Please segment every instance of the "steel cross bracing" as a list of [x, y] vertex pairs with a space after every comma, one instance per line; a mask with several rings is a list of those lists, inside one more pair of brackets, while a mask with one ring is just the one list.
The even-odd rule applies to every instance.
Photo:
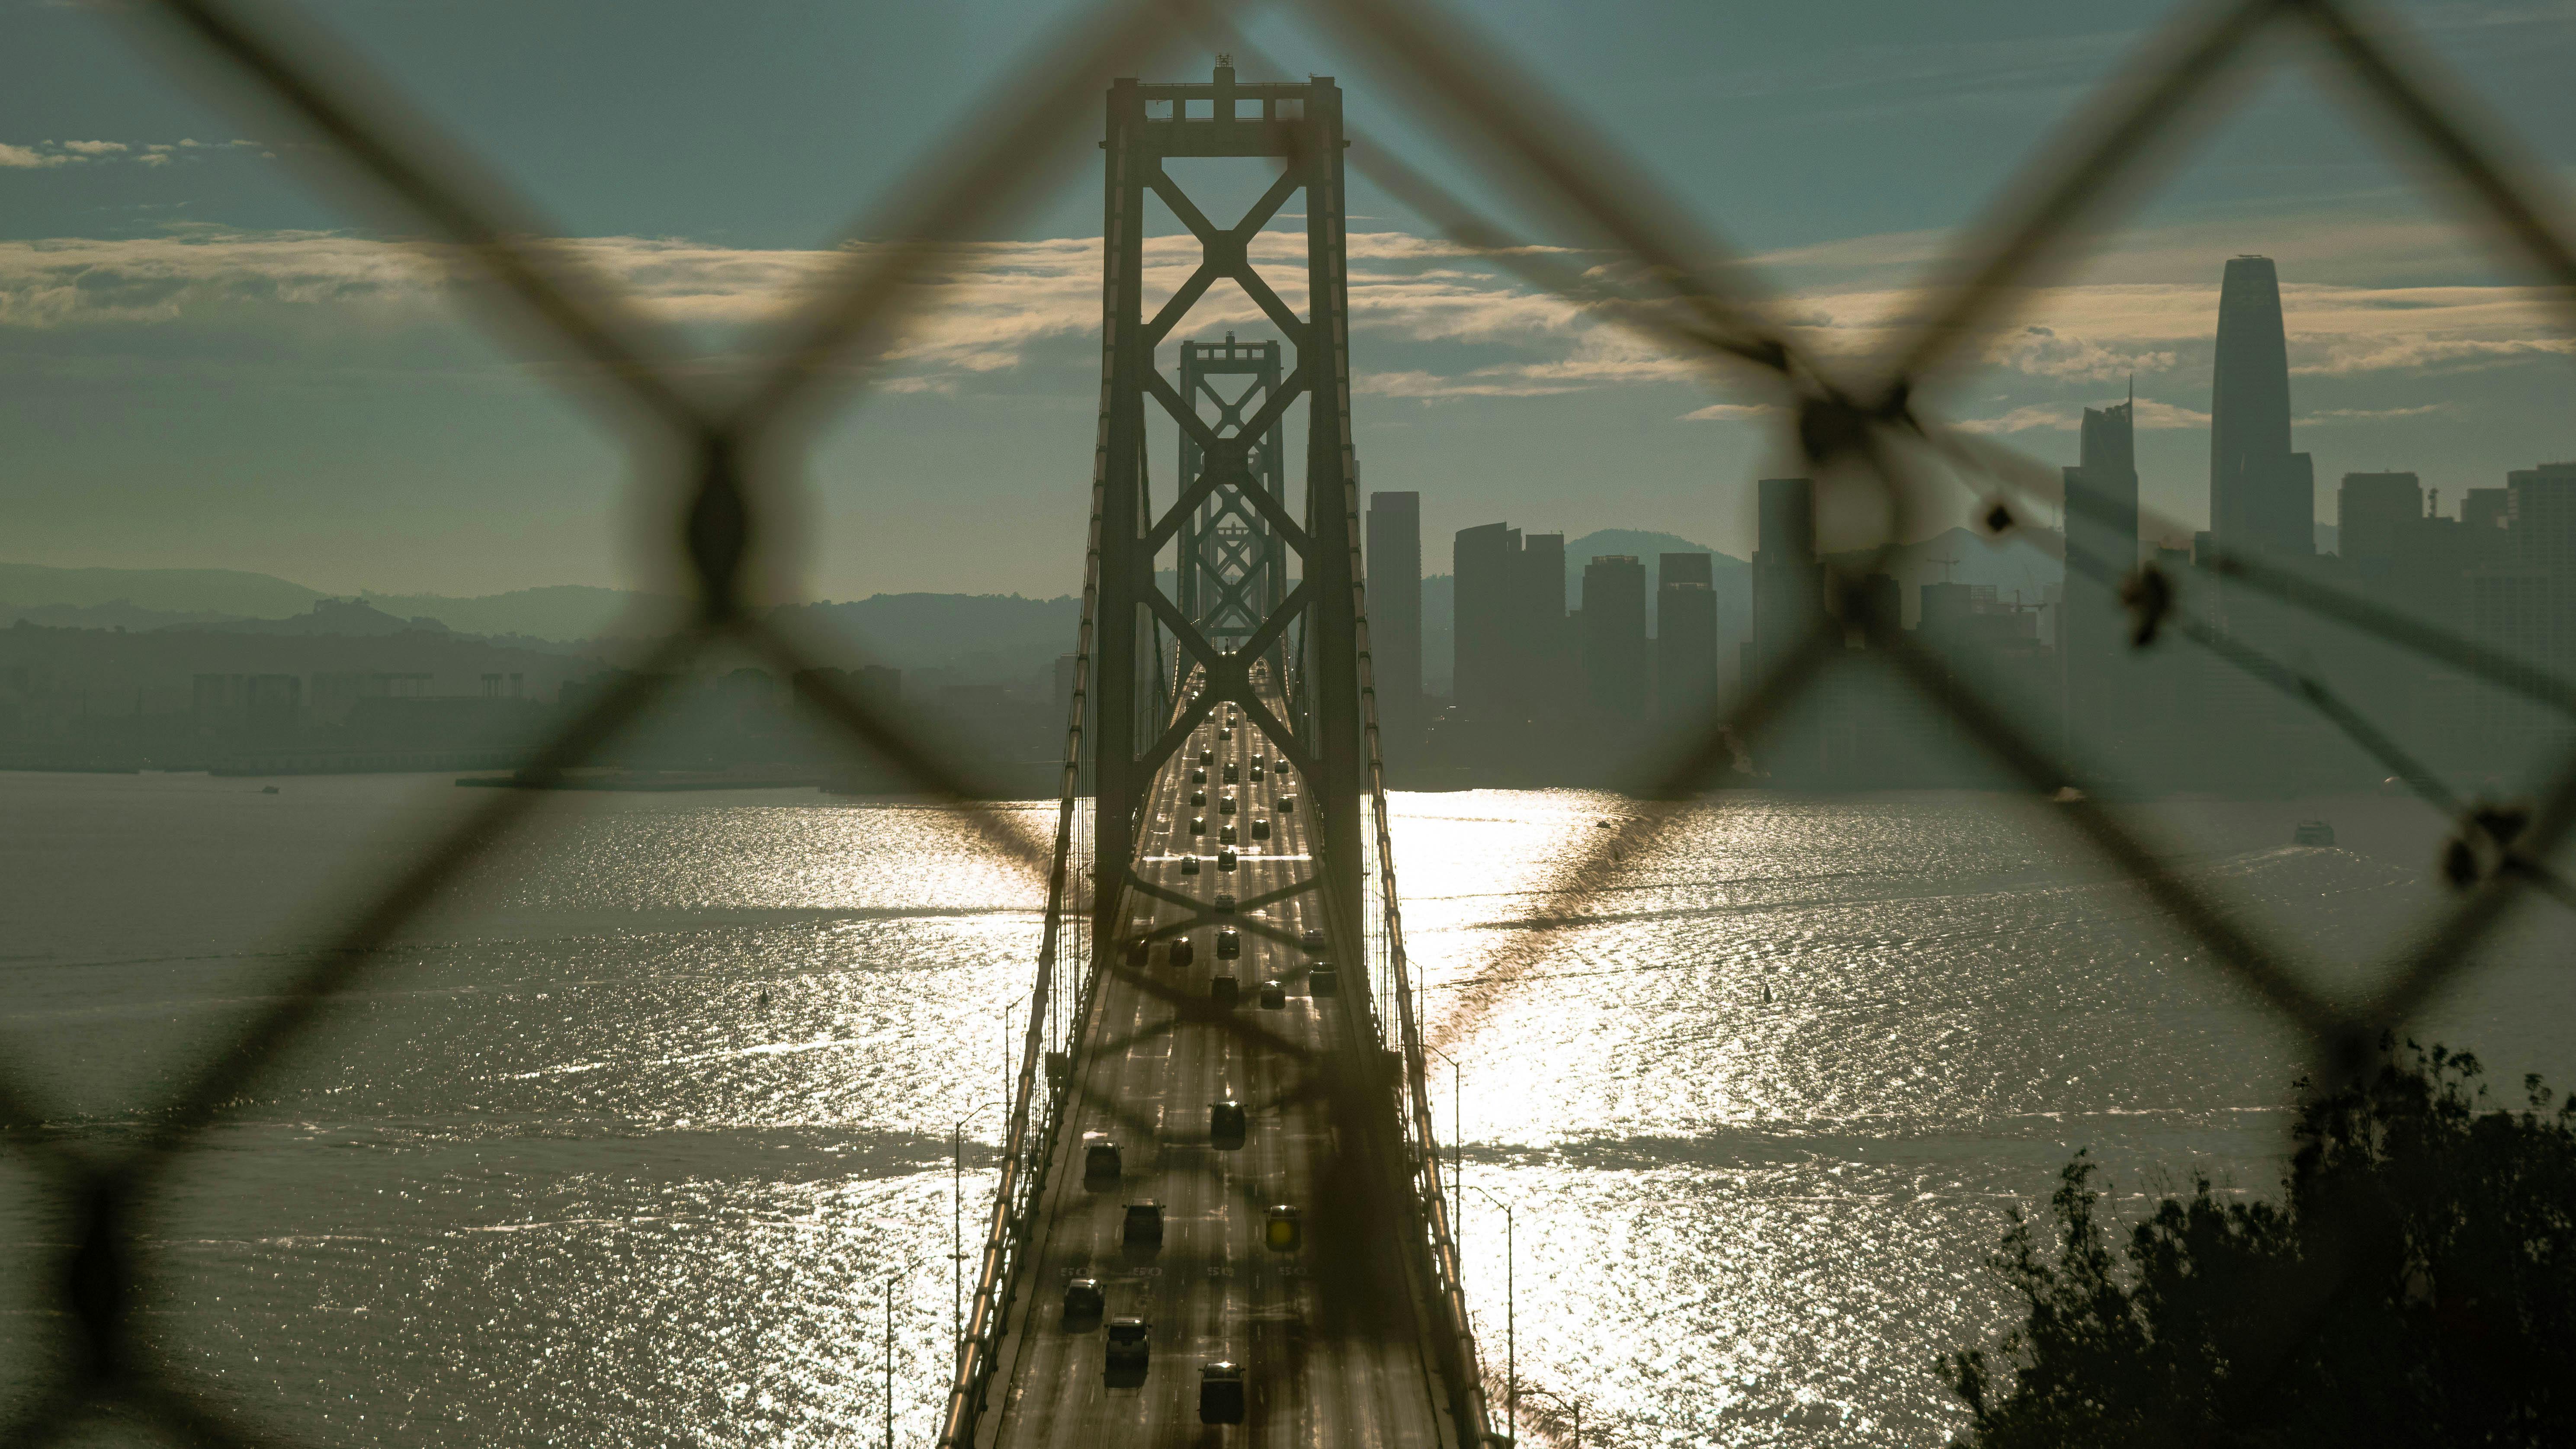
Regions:
[[[1244, 475], [1219, 481], [1198, 512], [1182, 523], [1177, 578], [1180, 610], [1215, 643], [1237, 647], [1283, 603], [1286, 587], [1286, 551], [1257, 506], [1241, 495], [1256, 488], [1276, 500], [1282, 493], [1282, 427], [1273, 413], [1273, 425], [1246, 450]], [[1242, 433], [1248, 409], [1257, 409], [1280, 390], [1281, 355], [1278, 341], [1238, 342], [1230, 331], [1221, 343], [1182, 342], [1180, 394], [1194, 406], [1215, 413], [1210, 426], [1220, 438]], [[1180, 479], [1195, 479], [1207, 471], [1208, 458], [1196, 432], [1184, 428], [1179, 434]], [[1230, 399], [1215, 379], [1250, 378]]]

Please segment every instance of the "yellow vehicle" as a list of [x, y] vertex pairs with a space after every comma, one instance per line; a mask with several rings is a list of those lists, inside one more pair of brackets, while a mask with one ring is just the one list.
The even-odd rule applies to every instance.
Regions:
[[1275, 1205], [1268, 1210], [1264, 1239], [1266, 1248], [1275, 1252], [1293, 1252], [1302, 1248], [1302, 1214], [1297, 1207], [1289, 1205]]

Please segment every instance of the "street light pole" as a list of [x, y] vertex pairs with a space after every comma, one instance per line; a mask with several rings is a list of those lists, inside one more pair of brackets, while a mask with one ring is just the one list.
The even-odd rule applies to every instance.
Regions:
[[1516, 1435], [1519, 1423], [1517, 1415], [1516, 1336], [1516, 1280], [1514, 1211], [1512, 1205], [1479, 1188], [1478, 1192], [1504, 1211], [1506, 1219], [1507, 1249], [1507, 1421]]
[[885, 1291], [884, 1410], [884, 1449], [893, 1449], [894, 1383], [893, 1351], [894, 1333], [893, 1299], [894, 1278], [887, 1279]]
[[1423, 1048], [1453, 1067], [1453, 1153], [1451, 1231], [1453, 1249], [1460, 1257], [1463, 1272], [1463, 1142], [1462, 1130], [1463, 1092], [1461, 1084], [1460, 1063], [1448, 1053], [1427, 1045]]
[[972, 1109], [952, 1124], [952, 1320], [952, 1356], [962, 1351], [962, 1267], [964, 1256], [962, 1244], [962, 1127], [986, 1110], [999, 1104], [988, 1102]]

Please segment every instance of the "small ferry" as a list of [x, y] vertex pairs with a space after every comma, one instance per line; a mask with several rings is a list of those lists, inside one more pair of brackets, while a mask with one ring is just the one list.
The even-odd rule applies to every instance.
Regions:
[[2334, 846], [2336, 839], [2334, 830], [2328, 822], [2321, 820], [2307, 820], [2297, 823], [2294, 832], [2294, 844], [2301, 846]]

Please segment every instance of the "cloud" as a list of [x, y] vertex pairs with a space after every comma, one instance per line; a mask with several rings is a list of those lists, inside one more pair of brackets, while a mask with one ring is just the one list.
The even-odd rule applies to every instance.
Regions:
[[[2016, 408], [1997, 418], [1956, 420], [1951, 426], [1964, 433], [1999, 434], [2038, 430], [2073, 432], [2080, 428], [2081, 405], [2028, 405]], [[2207, 413], [2145, 398], [2135, 400], [2134, 425], [2140, 431], [2184, 430], [2206, 428], [2211, 420]]]
[[1680, 415], [1684, 421], [1750, 421], [1780, 416], [1785, 410], [1772, 404], [1747, 404], [1719, 403], [1705, 406]]
[[259, 150], [264, 157], [263, 143], [241, 139], [220, 143], [207, 143], [186, 138], [176, 143], [144, 143], [139, 145], [105, 140], [41, 141], [25, 147], [0, 142], [0, 169], [34, 169], [98, 163], [130, 162], [148, 167], [164, 167], [179, 159], [199, 159], [185, 152], [211, 153], [241, 149]]
[[76, 158], [57, 152], [50, 153], [27, 147], [0, 143], [0, 169], [33, 169], [70, 164]]
[[[458, 296], [485, 285], [469, 256], [446, 249], [326, 232], [251, 233], [201, 227], [140, 239], [0, 242], [0, 327], [49, 328], [236, 320], [281, 309], [339, 307], [396, 325], [449, 315]], [[1711, 363], [1671, 353], [1622, 326], [1601, 306], [1540, 291], [1462, 247], [1405, 232], [1353, 235], [1348, 290], [1355, 339], [1383, 367], [1354, 381], [1368, 395], [1427, 403], [1447, 398], [1555, 396], [1600, 388], [1709, 382]], [[1088, 350], [1062, 346], [1092, 336], [1100, 323], [1099, 239], [1075, 237], [948, 245], [920, 255], [907, 319], [870, 341], [880, 381], [941, 392], [1030, 365], [1092, 367]], [[2028, 293], [2018, 308], [2028, 320], [1983, 346], [1983, 366], [2029, 383], [2006, 385], [2001, 414], [1962, 424], [1984, 432], [2073, 429], [2077, 414], [2065, 391], [2206, 367], [2218, 295], [2214, 280], [2092, 282]], [[2334, 377], [2466, 369], [2576, 354], [2554, 321], [2555, 294], [2535, 286], [2290, 283], [2283, 287], [2294, 371]], [[602, 237], [558, 243], [634, 299], [640, 310], [711, 348], [787, 316], [851, 266], [876, 259], [873, 249], [741, 249], [672, 238]], [[1775, 322], [1830, 369], [1861, 369], [1902, 339], [1901, 322], [1925, 305], [1921, 293], [1887, 285], [1806, 290], [1771, 305]], [[1276, 334], [1263, 305], [1223, 278], [1198, 301], [1175, 335]], [[1304, 313], [1302, 235], [1283, 231], [1257, 236], [1250, 257], [1291, 312]], [[1144, 279], [1149, 312], [1184, 286], [1199, 261], [1194, 239], [1172, 234], [1146, 240]], [[254, 144], [185, 141], [105, 156], [145, 162]], [[2205, 426], [2202, 415], [2142, 399], [2142, 428]], [[1700, 422], [1748, 417], [1728, 402], [1679, 414]], [[23, 164], [62, 165], [60, 149]]]
[[2348, 408], [2320, 410], [2301, 415], [2297, 420], [2301, 425], [2326, 424], [2341, 422], [2389, 420], [2451, 413], [2457, 409], [2451, 403], [2432, 403], [2423, 405], [2373, 409], [2354, 409]]

